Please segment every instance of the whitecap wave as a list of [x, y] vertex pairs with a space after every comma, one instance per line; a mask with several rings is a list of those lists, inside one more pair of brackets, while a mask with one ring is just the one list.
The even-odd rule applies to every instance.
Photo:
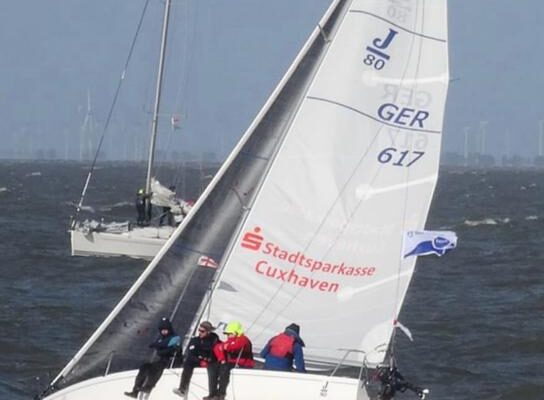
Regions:
[[[85, 205], [81, 207], [82, 212], [83, 211], [87, 211], [93, 213], [95, 213], [95, 209], [91, 206], [85, 206]], [[64, 202], [65, 205], [72, 207], [77, 208], [77, 204], [71, 201]]]
[[123, 202], [118, 202], [112, 205], [111, 207], [113, 208], [130, 207], [134, 206], [134, 204], [133, 202], [125, 201], [121, 201]]
[[496, 219], [492, 218], [486, 218], [479, 220], [468, 220], [468, 219], [464, 221], [464, 225], [474, 227], [474, 226], [487, 225], [491, 225], [506, 224], [510, 222], [510, 218], [506, 218], [499, 219], [501, 218]]
[[99, 209], [99, 211], [105, 212], [109, 212], [117, 208], [133, 207], [133, 203], [125, 201], [121, 202], [119, 202], [112, 205], [102, 206]]

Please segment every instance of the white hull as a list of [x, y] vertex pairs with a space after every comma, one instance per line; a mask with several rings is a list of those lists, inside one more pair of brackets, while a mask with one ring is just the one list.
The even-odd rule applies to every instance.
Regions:
[[[322, 375], [258, 370], [234, 369], [231, 373], [231, 378], [227, 393], [227, 400], [369, 400], [368, 396], [360, 381], [353, 378], [329, 377]], [[127, 371], [93, 379], [76, 384], [59, 391], [45, 398], [45, 400], [126, 400], [131, 399], [124, 395], [124, 391], [131, 391], [136, 371]], [[165, 370], [158, 384], [148, 396], [140, 392], [139, 399], [160, 400], [182, 400], [171, 391], [179, 386], [181, 370], [177, 369]], [[207, 373], [205, 369], [197, 368], [194, 373], [186, 400], [199, 400], [208, 395]]]
[[103, 256], [107, 257], [116, 256], [125, 256], [150, 260], [154, 257], [170, 236], [174, 232], [175, 228], [168, 226], [162, 226], [160, 227], [137, 227], [125, 232], [113, 233], [109, 232], [87, 231], [76, 229], [70, 231], [71, 237], [71, 247], [73, 256]]

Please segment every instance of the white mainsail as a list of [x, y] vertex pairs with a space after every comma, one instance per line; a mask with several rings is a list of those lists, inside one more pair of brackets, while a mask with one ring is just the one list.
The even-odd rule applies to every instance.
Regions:
[[306, 357], [319, 361], [334, 361], [342, 357], [346, 349], [361, 350], [349, 354], [346, 360], [358, 364], [366, 356], [369, 361], [382, 362], [414, 268], [415, 259], [401, 259], [404, 231], [423, 229], [437, 178], [443, 117], [448, 83], [448, 62], [446, 36], [446, 2], [358, 0], [352, 2], [298, 110], [225, 264], [221, 279], [231, 290], [215, 290], [209, 310], [211, 320], [225, 322], [236, 318], [248, 325], [248, 334], [258, 346], [293, 321], [301, 325], [307, 346]]

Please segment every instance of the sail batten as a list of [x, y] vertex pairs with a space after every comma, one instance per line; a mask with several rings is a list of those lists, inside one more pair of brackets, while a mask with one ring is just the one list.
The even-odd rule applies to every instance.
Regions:
[[435, 37], [428, 35], [424, 34], [420, 32], [410, 30], [403, 26], [392, 21], [392, 20], [385, 18], [380, 15], [360, 9], [352, 9], [349, 13], [353, 13], [364, 14], [373, 17], [387, 23], [388, 24], [396, 27], [404, 31], [409, 33], [420, 37], [426, 39], [433, 40], [444, 43], [448, 43], [446, 39], [439, 37]]
[[[345, 109], [373, 120], [383, 125], [395, 128], [399, 128], [397, 125], [388, 123], [370, 114], [357, 109], [347, 104], [345, 104], [329, 99], [312, 96], [308, 96], [307, 99], [312, 100], [333, 104], [334, 105]], [[441, 134], [443, 131], [437, 131], [421, 129], [410, 127], [402, 127], [401, 130], [404, 131], [412, 131], [417, 132], [432, 133]]]

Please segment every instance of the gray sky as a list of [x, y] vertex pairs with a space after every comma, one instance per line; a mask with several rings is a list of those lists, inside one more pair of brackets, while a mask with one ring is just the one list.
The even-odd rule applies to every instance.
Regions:
[[[39, 148], [56, 149], [58, 157], [78, 158], [80, 152], [81, 126], [85, 117], [88, 90], [100, 134], [145, 0], [28, 0], [0, 2], [0, 157], [15, 154], [15, 150], [33, 152]], [[165, 96], [159, 147], [193, 152], [216, 151], [222, 158], [230, 150], [268, 96], [329, 4], [331, 0], [174, 0]], [[509, 131], [511, 152], [529, 156], [536, 155], [539, 120], [544, 119], [540, 104], [544, 80], [541, 70], [544, 30], [544, 2], [533, 0], [449, 0], [450, 75], [458, 79], [450, 85], [444, 137], [444, 150], [463, 152], [464, 130], [469, 128], [471, 147], [475, 145], [481, 124], [487, 125], [487, 151], [500, 156], [506, 152]], [[144, 153], [147, 146], [163, 1], [152, 0], [131, 62], [105, 146], [107, 155], [122, 158]], [[172, 114], [181, 115], [183, 129], [173, 131], [169, 121]]]

